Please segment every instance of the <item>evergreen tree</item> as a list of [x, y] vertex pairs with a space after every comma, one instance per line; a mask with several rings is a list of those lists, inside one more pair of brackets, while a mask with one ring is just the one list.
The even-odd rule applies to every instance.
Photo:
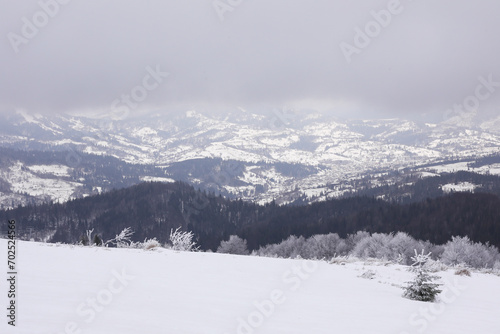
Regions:
[[415, 256], [411, 258], [413, 261], [412, 270], [417, 274], [414, 280], [408, 283], [408, 284], [404, 289], [403, 297], [415, 300], [429, 302], [435, 301], [436, 296], [442, 291], [438, 289], [439, 284], [433, 283], [431, 282], [440, 277], [436, 276], [430, 275], [428, 271], [424, 268], [424, 264], [428, 261], [431, 253], [425, 254], [423, 249], [420, 255], [415, 249]]
[[101, 246], [102, 244], [102, 239], [96, 234], [93, 239], [93, 244], [97, 246]]
[[89, 245], [89, 241], [87, 236], [86, 235], [82, 235], [80, 239], [80, 244], [84, 245], [82, 246], [87, 246]]

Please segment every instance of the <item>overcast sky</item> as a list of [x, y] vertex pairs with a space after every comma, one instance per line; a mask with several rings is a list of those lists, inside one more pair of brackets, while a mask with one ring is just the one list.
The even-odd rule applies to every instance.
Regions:
[[[51, 0], [0, 0], [0, 111], [22, 110], [33, 113], [52, 113], [69, 112], [86, 113], [107, 112], [115, 101], [115, 107], [128, 103], [136, 110], [229, 110], [240, 106], [255, 111], [264, 107], [315, 109], [339, 116], [375, 117], [405, 117], [442, 115], [455, 104], [462, 104], [466, 99], [474, 108], [476, 101], [480, 111], [500, 114], [500, 1], [496, 0], [404, 0], [398, 1], [296, 0], [161, 0], [128, 1], [124, 0], [73, 0], [64, 5]], [[480, 78], [499, 83], [479, 88], [480, 97], [474, 100]], [[127, 103], [121, 96], [135, 94]], [[369, 36], [360, 36], [358, 29], [369, 32]], [[46, 7], [44, 12], [40, 3], [53, 4]], [[378, 24], [372, 11], [379, 13]], [[159, 71], [155, 81], [152, 71]]]

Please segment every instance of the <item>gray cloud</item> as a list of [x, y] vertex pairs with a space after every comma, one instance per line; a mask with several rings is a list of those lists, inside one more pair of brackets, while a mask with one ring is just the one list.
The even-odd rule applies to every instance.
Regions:
[[[392, 1], [272, 0], [219, 0], [234, 5], [231, 11], [224, 12], [222, 22], [211, 0], [169, 1], [162, 0], [130, 1], [73, 0], [59, 5], [45, 23], [40, 3], [54, 4], [56, 0], [3, 1], [0, 17], [0, 108], [4, 110], [23, 109], [32, 112], [92, 112], [109, 110], [113, 101], [142, 83], [148, 67], [158, 67], [171, 74], [139, 104], [138, 109], [168, 110], [182, 107], [212, 109], [241, 106], [250, 107], [255, 106], [316, 108], [337, 115], [358, 115], [367, 117], [441, 114], [473, 93], [480, 77], [491, 75], [500, 83], [500, 22], [498, 18], [500, 3], [494, 0], [469, 1], [465, 0], [401, 0], [396, 14], [392, 15], [386, 27], [379, 24], [379, 31], [369, 31], [373, 36], [366, 47], [357, 47], [354, 40], [356, 28], [374, 27], [375, 19], [371, 11], [387, 10]], [[23, 16], [32, 23], [36, 14], [41, 26], [36, 35], [13, 48], [13, 33], [23, 38]], [[481, 112], [499, 112], [500, 88], [480, 105]], [[357, 48], [349, 64], [340, 46], [343, 42]]]

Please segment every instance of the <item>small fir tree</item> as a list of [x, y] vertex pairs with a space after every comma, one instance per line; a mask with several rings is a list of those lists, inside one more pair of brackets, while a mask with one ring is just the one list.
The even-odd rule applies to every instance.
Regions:
[[431, 253], [425, 254], [423, 249], [420, 255], [415, 249], [415, 256], [411, 258], [413, 262], [411, 269], [417, 274], [414, 280], [408, 283], [404, 290], [403, 296], [410, 299], [427, 302], [431, 302], [435, 301], [437, 295], [442, 291], [438, 289], [440, 284], [432, 283], [435, 280], [441, 277], [430, 275], [429, 272], [425, 269], [424, 265], [429, 259]]

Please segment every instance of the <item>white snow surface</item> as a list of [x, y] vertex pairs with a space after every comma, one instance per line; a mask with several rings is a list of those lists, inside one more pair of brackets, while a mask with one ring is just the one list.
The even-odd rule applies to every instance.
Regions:
[[[164, 249], [149, 251], [134, 249], [112, 249], [23, 242], [17, 241], [17, 271], [16, 328], [7, 324], [6, 312], [8, 286], [6, 279], [0, 280], [1, 299], [3, 312], [0, 333], [96, 333], [116, 333], [125, 334], [148, 333], [205, 334], [260, 333], [264, 334], [399, 333], [471, 333], [494, 334], [500, 327], [500, 277], [490, 274], [473, 273], [471, 277], [454, 275], [452, 270], [436, 273], [441, 277], [442, 299], [435, 303], [424, 303], [403, 298], [401, 286], [413, 276], [405, 266], [376, 262], [357, 262], [341, 264], [330, 264], [324, 261], [289, 260], [204, 253], [176, 252]], [[370, 269], [374, 274], [373, 280], [360, 277]], [[7, 240], [0, 239], [0, 247], [6, 255]]]
[[[63, 174], [68, 173], [68, 168], [60, 165], [30, 166], [24, 169], [24, 165], [18, 161], [7, 169], [0, 171], [0, 177], [10, 183], [12, 192], [21, 194], [26, 193], [32, 196], [44, 196], [56, 202], [64, 202], [71, 199], [76, 189], [82, 186], [81, 183], [66, 181], [60, 178]], [[54, 178], [46, 177], [48, 175], [54, 175]], [[43, 174], [44, 177], [40, 177], [38, 174]]]
[[59, 164], [55, 164], [53, 165], [36, 165], [26, 166], [29, 170], [35, 173], [44, 174], [48, 174], [61, 177], [66, 177], [70, 175], [69, 172], [70, 167]]
[[451, 184], [442, 185], [441, 187], [443, 191], [443, 192], [447, 193], [454, 192], [474, 192], [474, 190], [478, 186], [469, 182], [461, 182], [456, 184], [449, 183]]
[[442, 173], [452, 173], [460, 171], [467, 171], [481, 174], [500, 175], [500, 164], [492, 164], [486, 165], [479, 167], [469, 167], [469, 162], [460, 162], [458, 163], [446, 164], [429, 167], [420, 168], [417, 170], [429, 172], [436, 175]]
[[141, 179], [139, 180], [146, 182], [157, 182], [172, 183], [176, 181], [170, 178], [160, 177], [148, 176], [144, 176], [139, 178]]

